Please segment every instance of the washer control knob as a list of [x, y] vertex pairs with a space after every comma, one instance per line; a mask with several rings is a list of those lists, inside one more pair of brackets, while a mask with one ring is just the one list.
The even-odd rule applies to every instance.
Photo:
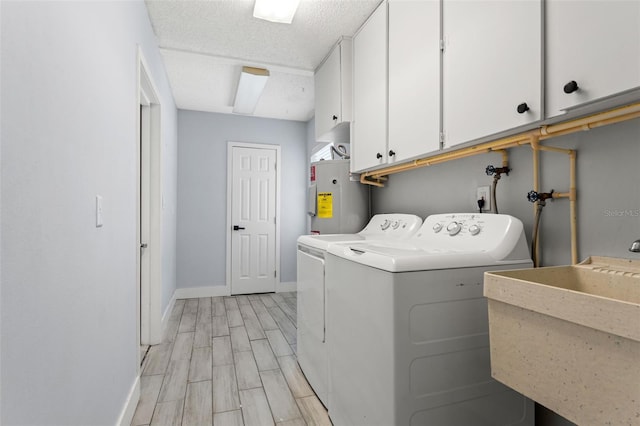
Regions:
[[440, 232], [443, 226], [442, 223], [437, 223], [433, 226], [432, 230], [436, 233]]
[[400, 221], [398, 220], [394, 221], [391, 225], [392, 229], [398, 229], [400, 225]]
[[381, 230], [384, 230], [388, 229], [391, 224], [391, 222], [387, 219], [385, 219], [383, 223], [380, 226]]
[[469, 227], [469, 230], [470, 234], [475, 236], [476, 235], [480, 233], [481, 229], [478, 225], [474, 224]]
[[448, 230], [449, 235], [453, 236], [459, 233], [462, 227], [460, 223], [455, 222], [451, 222], [447, 227], [447, 232]]

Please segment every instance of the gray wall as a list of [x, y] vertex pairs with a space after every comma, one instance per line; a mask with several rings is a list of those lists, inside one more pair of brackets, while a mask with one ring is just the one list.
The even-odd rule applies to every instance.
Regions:
[[[640, 259], [640, 255], [628, 252], [631, 241], [640, 238], [640, 196], [638, 166], [640, 159], [640, 119], [544, 141], [544, 144], [577, 150], [578, 231], [579, 260], [595, 255]], [[390, 176], [386, 188], [372, 188], [373, 208], [375, 213], [403, 212], [426, 216], [435, 213], [473, 211], [477, 186], [490, 184], [492, 179], [483, 173], [487, 165], [501, 166], [501, 157], [497, 154], [484, 154], [473, 157]], [[503, 176], [498, 185], [497, 196], [500, 213], [512, 214], [524, 221], [529, 241], [533, 222], [533, 207], [524, 197], [532, 188], [532, 170], [531, 149], [527, 146], [509, 150], [510, 165], [513, 170], [509, 176]], [[542, 215], [541, 248], [543, 266], [570, 264], [569, 204], [566, 198], [547, 203]], [[541, 190], [568, 191], [569, 165], [567, 155], [544, 152], [541, 156], [542, 183]], [[551, 412], [539, 407], [537, 424], [546, 426], [570, 424]]]
[[[640, 119], [543, 141], [544, 144], [577, 150], [578, 232], [579, 260], [591, 255], [601, 255], [630, 258], [639, 257], [627, 251], [630, 243], [640, 236], [640, 191], [638, 187], [638, 162], [640, 158]], [[391, 176], [386, 187], [372, 189], [373, 209], [375, 213], [398, 211], [426, 216], [433, 213], [474, 211], [477, 186], [492, 184], [492, 178], [485, 175], [485, 167], [490, 164], [501, 166], [500, 154], [483, 154], [470, 158], [428, 167]], [[524, 223], [529, 237], [533, 223], [533, 206], [526, 199], [526, 193], [532, 189], [532, 157], [530, 148], [526, 146], [509, 150], [511, 173], [498, 182], [497, 195], [499, 212], [519, 217]], [[547, 202], [542, 215], [541, 245], [543, 265], [570, 264], [569, 203], [565, 198]], [[569, 156], [553, 153], [541, 153], [541, 191], [567, 192], [569, 187]]]
[[[1, 424], [114, 425], [137, 376], [138, 343], [136, 339], [136, 254], [137, 87], [137, 44], [141, 45], [162, 101], [163, 179], [165, 206], [163, 228], [163, 289], [165, 304], [175, 287], [175, 231], [177, 114], [144, 2], [0, 2], [2, 51], [1, 80], [2, 199], [1, 320]], [[104, 227], [95, 228], [95, 194], [104, 198]]]
[[178, 287], [225, 286], [226, 276], [226, 233], [227, 141], [281, 145], [281, 218], [281, 249], [280, 282], [296, 282], [296, 238], [305, 232], [305, 208], [307, 165], [306, 151], [307, 125], [301, 122], [179, 110], [178, 115], [178, 230], [177, 238], [178, 274]]

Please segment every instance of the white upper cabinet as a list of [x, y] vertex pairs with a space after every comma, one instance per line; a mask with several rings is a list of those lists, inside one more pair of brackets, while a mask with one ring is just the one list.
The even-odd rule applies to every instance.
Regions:
[[443, 11], [444, 50], [443, 55], [443, 127], [445, 148], [531, 123], [542, 119], [542, 0], [510, 1], [472, 0], [443, 0]]
[[387, 5], [384, 1], [374, 12], [368, 20], [353, 38], [353, 120], [351, 129], [352, 171], [360, 171], [386, 163], [388, 154], [386, 150], [387, 144]]
[[389, 98], [388, 124], [389, 130], [387, 155], [389, 163], [398, 162], [434, 151], [439, 150], [440, 116], [440, 2], [431, 0], [389, 0], [388, 22], [389, 42], [389, 66], [388, 70]]
[[344, 133], [348, 137], [349, 132], [335, 132], [337, 127], [348, 125], [351, 119], [352, 101], [352, 89], [351, 85], [352, 73], [352, 46], [350, 38], [343, 38], [333, 49], [325, 60], [317, 69], [314, 78], [315, 100], [315, 133], [317, 141], [338, 142], [349, 142], [349, 140], [336, 140], [336, 134]]
[[562, 113], [566, 109], [640, 86], [640, 0], [613, 1], [586, 1], [547, 0], [545, 12], [546, 18], [546, 76], [547, 116], [552, 117]]

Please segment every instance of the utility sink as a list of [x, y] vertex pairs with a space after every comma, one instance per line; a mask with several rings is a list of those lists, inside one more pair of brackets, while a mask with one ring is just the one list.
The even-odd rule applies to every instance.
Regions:
[[640, 261], [599, 257], [590, 257], [579, 265], [492, 272], [484, 273], [484, 293], [488, 300], [492, 377], [496, 379], [579, 425], [640, 425]]

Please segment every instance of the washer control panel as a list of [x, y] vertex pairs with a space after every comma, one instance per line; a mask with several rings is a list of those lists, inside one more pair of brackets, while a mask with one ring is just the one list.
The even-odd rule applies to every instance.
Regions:
[[420, 233], [430, 234], [435, 234], [442, 233], [452, 237], [457, 236], [469, 236], [473, 237], [481, 234], [489, 219], [487, 214], [447, 214], [445, 215], [433, 215], [428, 217], [425, 223], [429, 222], [429, 227], [431, 232], [423, 226]]
[[463, 250], [476, 249], [482, 251], [504, 239], [519, 238], [522, 225], [518, 219], [508, 215], [484, 213], [451, 213], [449, 214], [437, 214], [429, 216], [425, 219], [423, 225], [413, 238], [418, 244], [426, 244], [441, 249], [454, 250]]

